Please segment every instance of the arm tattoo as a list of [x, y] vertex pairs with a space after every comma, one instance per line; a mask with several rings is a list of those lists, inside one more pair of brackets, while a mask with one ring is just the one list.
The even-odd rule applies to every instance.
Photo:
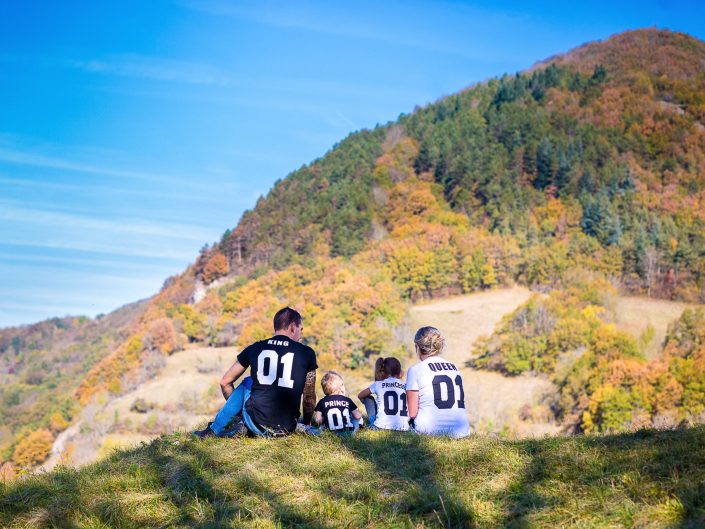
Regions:
[[304, 424], [309, 424], [311, 420], [316, 403], [316, 393], [315, 389], [316, 377], [316, 370], [307, 373], [303, 394], [303, 418]]

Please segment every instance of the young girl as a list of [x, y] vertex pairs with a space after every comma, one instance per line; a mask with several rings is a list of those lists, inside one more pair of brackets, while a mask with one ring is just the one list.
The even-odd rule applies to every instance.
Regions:
[[[375, 367], [375, 382], [370, 386], [359, 393], [358, 398], [364, 403], [367, 410], [370, 424], [373, 428], [396, 430], [409, 430], [409, 421], [405, 385], [402, 379], [402, 369], [399, 360], [393, 357], [378, 358]], [[370, 399], [371, 395], [375, 396], [374, 402]]]

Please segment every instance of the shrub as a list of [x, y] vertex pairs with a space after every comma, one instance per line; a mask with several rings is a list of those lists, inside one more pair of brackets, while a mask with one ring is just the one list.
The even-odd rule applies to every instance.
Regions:
[[151, 323], [144, 339], [145, 344], [149, 350], [157, 350], [164, 354], [172, 354], [177, 348], [177, 335], [172, 321], [167, 318], [160, 318]]
[[13, 461], [21, 467], [27, 468], [40, 464], [46, 460], [51, 451], [54, 439], [53, 434], [48, 430], [42, 429], [31, 433], [19, 442], [15, 448], [13, 455]]
[[227, 258], [225, 255], [219, 252], [215, 252], [207, 261], [204, 267], [202, 276], [204, 283], [209, 284], [221, 277], [226, 276], [229, 272], [229, 266]]

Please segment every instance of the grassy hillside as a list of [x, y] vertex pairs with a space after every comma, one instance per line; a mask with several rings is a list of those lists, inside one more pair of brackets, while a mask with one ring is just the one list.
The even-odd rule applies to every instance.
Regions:
[[[190, 343], [240, 346], [268, 335], [274, 312], [283, 305], [292, 305], [304, 312], [309, 343], [319, 352], [321, 367], [368, 368], [371, 357], [399, 353], [404, 345], [400, 332], [410, 302], [518, 283], [537, 290], [567, 289], [577, 274], [598, 276], [630, 293], [697, 303], [705, 301], [705, 160], [705, 44], [689, 35], [653, 29], [624, 32], [602, 42], [594, 42], [521, 73], [488, 80], [400, 117], [396, 122], [351, 134], [329, 152], [281, 180], [217, 244], [207, 246], [184, 273], [169, 279], [131, 327], [130, 333], [81, 378], [74, 393], [81, 404], [123, 393], [143, 380], [160, 355], [168, 355]], [[45, 447], [53, 432], [25, 430], [1, 455], [28, 467], [47, 452], [32, 449], [39, 443]], [[620, 418], [644, 407], [630, 383], [618, 390], [613, 382], [597, 396], [618, 408]], [[704, 361], [695, 349], [676, 362], [684, 397], [690, 399], [690, 388], [703, 385], [703, 371], [690, 368]], [[578, 403], [570, 412], [577, 421], [584, 410], [584, 396], [593, 393], [585, 377], [573, 377], [571, 392]], [[518, 371], [535, 370], [545, 362], [520, 343]], [[680, 407], [680, 388], [671, 384], [660, 399]], [[595, 374], [604, 379], [609, 366], [602, 361]], [[551, 349], [553, 360], [574, 349]], [[629, 361], [631, 375], [642, 365]], [[59, 431], [66, 421], [56, 421], [52, 430]], [[532, 336], [538, 344], [547, 332]], [[691, 413], [700, 422], [700, 408]]]
[[296, 436], [274, 441], [248, 439], [196, 441], [183, 434], [170, 435], [134, 449], [117, 452], [105, 461], [77, 470], [63, 469], [0, 486], [0, 524], [4, 527], [128, 528], [157, 527], [371, 527], [565, 527], [582, 528], [652, 527], [693, 528], [705, 526], [705, 428], [659, 432], [647, 431], [605, 437], [595, 436], [514, 441], [478, 436], [459, 441], [381, 432], [366, 432], [354, 438]]

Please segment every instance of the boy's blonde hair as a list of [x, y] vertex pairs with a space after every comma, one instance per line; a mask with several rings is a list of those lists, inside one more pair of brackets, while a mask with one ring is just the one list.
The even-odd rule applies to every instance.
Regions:
[[321, 380], [321, 386], [323, 391], [326, 395], [337, 394], [344, 394], [345, 392], [344, 382], [342, 377], [337, 371], [331, 370], [326, 372], [323, 376]]

